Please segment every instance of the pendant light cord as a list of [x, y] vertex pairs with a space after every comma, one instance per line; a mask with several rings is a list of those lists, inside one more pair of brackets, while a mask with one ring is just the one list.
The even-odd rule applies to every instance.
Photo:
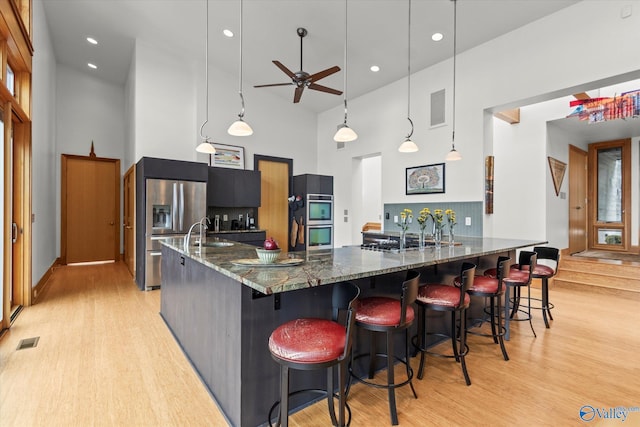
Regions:
[[209, 47], [208, 49], [209, 33], [209, 0], [205, 0], [206, 6], [206, 29], [205, 52], [205, 113], [206, 117], [200, 129], [200, 135], [203, 140], [208, 142], [210, 137], [203, 135], [203, 130], [205, 126], [208, 122], [209, 111], [209, 103], [208, 99], [209, 93], [208, 65], [208, 55]]
[[241, 120], [244, 116], [245, 112], [245, 107], [243, 93], [243, 32], [243, 0], [240, 0], [240, 56], [239, 89], [239, 93], [241, 100], [241, 105], [242, 105], [240, 114], [238, 115]]
[[347, 72], [348, 68], [347, 63], [347, 44], [348, 36], [347, 38], [348, 30], [348, 10], [347, 6], [348, 0], [345, 0], [345, 26], [344, 57], [344, 66], [345, 68], [343, 77], [344, 81], [343, 83], [344, 89], [343, 87], [344, 101], [344, 125], [347, 125]]
[[412, 121], [410, 117], [411, 89], [411, 0], [409, 0], [408, 5], [408, 67], [407, 65], [408, 72], [407, 85], [408, 89], [407, 104], [407, 118], [411, 125], [411, 131], [407, 136], [408, 140], [412, 135], [414, 130], [414, 126]]
[[453, 100], [452, 104], [453, 108], [452, 127], [452, 148], [455, 149], [455, 130], [456, 108], [456, 63], [457, 41], [457, 0], [453, 0], [454, 4], [454, 22], [453, 29], [454, 33], [453, 42]]

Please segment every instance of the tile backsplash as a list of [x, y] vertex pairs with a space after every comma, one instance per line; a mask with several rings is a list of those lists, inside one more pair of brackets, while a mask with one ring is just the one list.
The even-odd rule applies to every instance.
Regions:
[[[398, 222], [400, 219], [400, 213], [406, 208], [411, 209], [413, 213], [414, 218], [408, 229], [409, 233], [417, 233], [419, 230], [419, 225], [416, 219], [421, 209], [427, 207], [432, 212], [436, 209], [451, 209], [455, 211], [457, 224], [455, 228], [456, 235], [474, 237], [483, 237], [483, 201], [477, 202], [453, 202], [431, 203], [408, 203], [384, 204], [384, 213], [383, 230], [387, 232], [392, 231], [400, 231], [399, 226], [394, 223], [394, 216], [398, 216]], [[470, 218], [471, 225], [465, 225], [465, 218]]]

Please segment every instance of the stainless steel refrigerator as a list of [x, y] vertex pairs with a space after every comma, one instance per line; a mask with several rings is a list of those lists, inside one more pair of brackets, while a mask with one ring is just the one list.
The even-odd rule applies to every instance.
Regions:
[[193, 223], [200, 221], [206, 214], [206, 183], [202, 182], [156, 179], [146, 179], [146, 188], [145, 221], [146, 225], [145, 240], [145, 286], [147, 290], [161, 286], [161, 240], [174, 237], [183, 237]]

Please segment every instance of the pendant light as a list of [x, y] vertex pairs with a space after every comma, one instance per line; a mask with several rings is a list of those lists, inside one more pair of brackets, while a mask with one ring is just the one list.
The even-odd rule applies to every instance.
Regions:
[[209, 89], [208, 64], [208, 60], [209, 20], [209, 0], [205, 0], [206, 6], [206, 29], [205, 52], [205, 85], [206, 89], [205, 98], [205, 120], [200, 129], [200, 136], [203, 140], [196, 148], [197, 152], [208, 154], [215, 154], [216, 150], [209, 141], [209, 136], [202, 135], [205, 126], [208, 122], [209, 112], [208, 114], [209, 106], [209, 99], [208, 101]]
[[411, 139], [414, 129], [413, 123], [410, 117], [410, 110], [411, 88], [410, 84], [411, 78], [411, 0], [409, 0], [408, 11], [408, 73], [407, 82], [408, 86], [407, 107], [407, 119], [411, 125], [411, 129], [409, 133], [402, 144], [399, 146], [398, 151], [404, 153], [410, 153], [418, 151], [418, 146]]
[[241, 110], [236, 121], [232, 123], [228, 129], [228, 134], [235, 136], [248, 136], [253, 134], [253, 130], [250, 125], [243, 120], [245, 111], [244, 100], [242, 88], [243, 76], [243, 0], [240, 0], [240, 56], [239, 79], [239, 94], [241, 101]]
[[457, 0], [452, 0], [454, 4], [454, 23], [453, 30], [454, 34], [453, 41], [453, 98], [452, 107], [453, 105], [452, 125], [452, 148], [445, 158], [446, 161], [457, 161], [462, 159], [461, 155], [455, 148], [455, 133], [456, 103], [456, 48], [457, 30], [456, 26], [457, 22]]
[[344, 123], [339, 125], [333, 139], [337, 142], [350, 142], [356, 140], [358, 137], [357, 133], [347, 125], [347, 50], [347, 37], [348, 21], [347, 0], [345, 0], [345, 31], [344, 54], [344, 89], [343, 93], [344, 97]]

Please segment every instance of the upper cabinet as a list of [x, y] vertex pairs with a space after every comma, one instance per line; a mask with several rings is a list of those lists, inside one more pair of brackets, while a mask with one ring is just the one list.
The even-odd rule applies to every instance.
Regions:
[[259, 207], [261, 204], [261, 171], [232, 169], [215, 167], [210, 167], [208, 175], [207, 196], [207, 205], [214, 207]]

